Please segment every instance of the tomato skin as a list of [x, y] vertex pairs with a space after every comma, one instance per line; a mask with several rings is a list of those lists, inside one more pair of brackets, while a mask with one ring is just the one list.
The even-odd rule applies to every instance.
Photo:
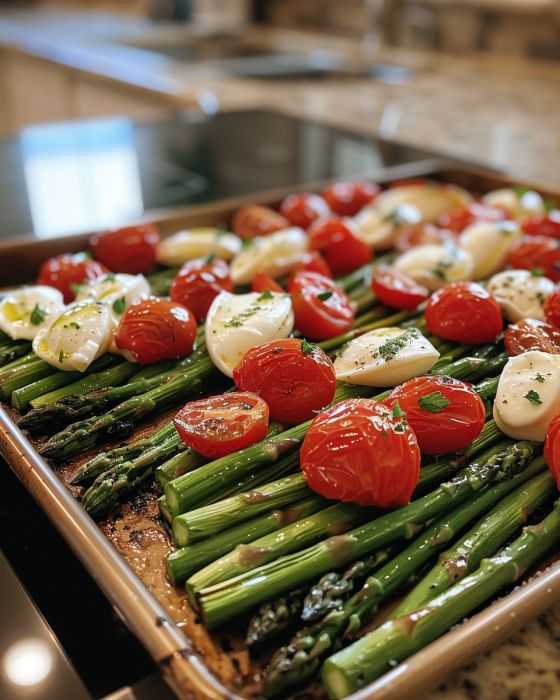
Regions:
[[280, 214], [269, 207], [257, 205], [251, 205], [239, 208], [235, 213], [232, 220], [232, 229], [235, 234], [244, 239], [249, 239], [259, 236], [266, 236], [290, 226], [290, 222]]
[[438, 225], [455, 233], [461, 233], [464, 229], [473, 224], [480, 221], [493, 222], [498, 222], [508, 218], [507, 212], [499, 208], [493, 207], [478, 202], [474, 202], [466, 206], [458, 207], [442, 215], [438, 221]]
[[289, 338], [269, 342], [249, 350], [235, 369], [233, 375], [234, 382], [239, 390], [252, 392], [262, 397], [268, 403], [271, 418], [285, 425], [298, 424], [311, 418], [333, 400], [336, 388], [336, 379], [332, 362], [323, 350], [316, 345], [307, 353], [302, 349], [303, 341], [299, 339]]
[[419, 284], [412, 278], [387, 266], [379, 265], [373, 270], [371, 288], [381, 303], [391, 308], [405, 310], [412, 310], [428, 298], [429, 292], [427, 288]]
[[280, 214], [286, 218], [292, 225], [307, 229], [315, 220], [326, 217], [331, 213], [328, 205], [322, 197], [316, 194], [307, 192], [291, 194], [282, 201], [280, 208]]
[[[346, 294], [330, 279], [314, 272], [299, 272], [291, 279], [288, 290], [292, 297], [296, 328], [306, 337], [312, 340], [325, 340], [346, 332], [351, 328], [354, 318], [354, 310]], [[320, 299], [321, 295], [331, 293], [327, 299]]]
[[401, 252], [405, 252], [411, 248], [419, 245], [430, 244], [443, 244], [447, 242], [454, 242], [454, 237], [449, 230], [443, 229], [428, 223], [420, 223], [402, 227], [397, 234], [395, 242], [395, 248]]
[[[392, 409], [397, 402], [406, 415], [406, 419], [415, 433], [422, 453], [435, 455], [455, 452], [465, 449], [480, 433], [484, 425], [486, 412], [483, 401], [470, 385], [453, 378], [442, 376], [412, 378], [394, 389], [384, 402]], [[419, 400], [435, 392], [440, 392], [450, 405], [436, 412], [431, 412], [420, 405]]]
[[531, 350], [538, 350], [553, 354], [560, 354], [560, 330], [549, 323], [540, 320], [532, 319], [524, 319], [506, 327], [504, 334], [504, 344], [506, 352], [510, 357], [518, 355]]
[[192, 354], [197, 328], [196, 321], [192, 313], [185, 307], [180, 304], [162, 299], [150, 298], [130, 306], [122, 316], [116, 335], [116, 344], [139, 364], [150, 364], [168, 359], [175, 359]]
[[159, 229], [153, 223], [110, 230], [93, 236], [90, 243], [94, 257], [111, 271], [132, 274], [147, 273], [156, 265], [157, 249], [160, 239]]
[[394, 418], [391, 410], [381, 403], [365, 399], [348, 399], [326, 409], [315, 418], [305, 437], [300, 453], [301, 469], [310, 488], [326, 498], [385, 508], [404, 506], [409, 502], [419, 477], [420, 463], [420, 451], [414, 432], [402, 418]]
[[267, 291], [283, 293], [285, 290], [269, 275], [260, 271], [253, 278], [251, 284], [251, 290], [254, 292], [262, 292]]
[[560, 416], [556, 416], [549, 425], [544, 445], [544, 455], [545, 461], [549, 468], [556, 482], [558, 488], [560, 491]]
[[371, 203], [380, 192], [380, 187], [376, 184], [369, 181], [353, 181], [349, 182], [337, 182], [324, 190], [323, 196], [332, 211], [339, 216], [353, 216], [359, 212], [362, 208]]
[[373, 256], [371, 249], [359, 238], [351, 230], [342, 220], [334, 218], [327, 218], [316, 222], [309, 228], [309, 244], [311, 250], [320, 251], [335, 276], [345, 275], [370, 261]]
[[216, 459], [245, 448], [262, 440], [268, 432], [269, 420], [268, 406], [262, 399], [254, 394], [245, 392], [233, 392], [211, 397], [187, 403], [177, 414], [174, 419], [176, 429], [184, 443], [208, 459]]
[[294, 274], [301, 271], [309, 271], [318, 273], [331, 279], [333, 276], [332, 272], [327, 262], [319, 252], [315, 251], [311, 251], [305, 253], [301, 262], [294, 268]]
[[75, 254], [63, 254], [46, 260], [41, 266], [37, 280], [38, 284], [54, 287], [62, 293], [66, 304], [74, 300], [76, 294], [73, 287], [103, 275], [108, 272], [106, 267], [82, 253]]
[[205, 318], [215, 297], [223, 291], [232, 291], [233, 287], [229, 272], [229, 266], [224, 260], [216, 259], [210, 261], [203, 259], [194, 259], [184, 263], [171, 285], [170, 296], [172, 300], [188, 308], [194, 315], [199, 322]]
[[556, 210], [545, 215], [531, 217], [522, 222], [522, 230], [525, 234], [530, 235], [546, 236], [553, 238], [560, 239], [560, 211]]
[[426, 307], [425, 316], [428, 329], [431, 333], [443, 339], [468, 344], [481, 344], [494, 342], [504, 326], [500, 306], [481, 285], [473, 282], [460, 282], [446, 285], [431, 296]]
[[518, 269], [539, 270], [546, 276], [555, 281], [560, 281], [560, 241], [554, 239], [546, 236], [534, 235], [530, 236], [523, 236], [512, 248], [508, 257], [508, 262], [511, 267]]
[[546, 298], [544, 305], [544, 313], [546, 322], [558, 329], [560, 329], [560, 289], [558, 289]]

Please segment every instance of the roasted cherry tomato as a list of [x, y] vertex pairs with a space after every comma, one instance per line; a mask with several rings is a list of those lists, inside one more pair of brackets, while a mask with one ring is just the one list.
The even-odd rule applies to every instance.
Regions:
[[305, 253], [301, 262], [295, 267], [294, 272], [295, 273], [302, 271], [309, 271], [318, 273], [330, 278], [334, 277], [333, 276], [332, 272], [327, 262], [319, 252], [315, 251]]
[[192, 354], [197, 328], [196, 321], [192, 313], [185, 307], [180, 304], [160, 299], [151, 298], [130, 306], [122, 316], [116, 335], [116, 345], [133, 360], [141, 364], [150, 364], [164, 360], [184, 357]]
[[556, 482], [558, 488], [560, 491], [560, 416], [556, 416], [552, 421], [549, 426], [546, 437], [544, 447], [544, 458]]
[[199, 322], [204, 319], [215, 297], [223, 291], [232, 291], [233, 287], [230, 276], [228, 264], [220, 259], [196, 259], [185, 262], [171, 285], [170, 294], [172, 300], [185, 306], [191, 311]]
[[482, 285], [471, 282], [460, 282], [447, 285], [434, 293], [430, 298], [427, 304], [425, 315], [428, 330], [433, 334], [444, 339], [467, 344], [480, 344], [494, 342], [502, 329], [503, 323], [501, 311], [498, 304]]
[[335, 394], [336, 382], [334, 368], [331, 360], [322, 349], [303, 340], [293, 339], [275, 340], [253, 348], [248, 351], [234, 371], [233, 378], [238, 390], [255, 392], [268, 403], [271, 419], [286, 425], [297, 424], [309, 419], [331, 402]]
[[37, 283], [54, 287], [62, 293], [66, 304], [74, 300], [76, 293], [76, 287], [83, 283], [94, 279], [108, 272], [107, 268], [83, 253], [63, 254], [49, 259], [43, 263], [39, 271]]
[[363, 399], [348, 399], [328, 408], [316, 417], [306, 435], [300, 453], [301, 468], [309, 487], [326, 498], [385, 508], [407, 505], [419, 479], [420, 451], [415, 435], [404, 417], [395, 417], [392, 411], [381, 403]]
[[374, 293], [381, 303], [391, 308], [406, 310], [410, 310], [414, 309], [421, 303], [427, 299], [429, 295], [428, 289], [417, 283], [414, 279], [403, 273], [384, 265], [380, 265], [374, 268], [371, 285]]
[[363, 207], [372, 202], [380, 191], [380, 187], [376, 184], [368, 181], [354, 181], [352, 182], [339, 182], [332, 185], [323, 191], [323, 196], [332, 211], [340, 216], [352, 216], [359, 212]]
[[239, 236], [244, 239], [249, 239], [259, 236], [265, 236], [290, 226], [290, 222], [280, 214], [274, 210], [268, 207], [257, 205], [250, 205], [241, 208], [234, 214], [232, 222], [232, 230]]
[[368, 245], [355, 235], [352, 231], [341, 219], [327, 218], [315, 222], [309, 230], [310, 238], [309, 243], [311, 250], [317, 250], [321, 252], [333, 274], [337, 276], [347, 274], [370, 261], [373, 255]]
[[459, 233], [469, 226], [479, 221], [494, 222], [498, 222], [508, 218], [507, 214], [504, 210], [477, 202], [473, 202], [467, 206], [458, 207], [442, 215], [438, 221], [439, 226], [454, 232]]
[[522, 229], [525, 234], [532, 235], [546, 236], [553, 238], [560, 238], [560, 210], [555, 210], [546, 215], [535, 216], [527, 219], [522, 223]]
[[280, 208], [280, 212], [292, 225], [307, 229], [315, 220], [326, 217], [330, 214], [329, 206], [323, 198], [316, 194], [306, 192], [291, 194], [283, 200]]
[[160, 238], [158, 227], [152, 224], [146, 224], [107, 231], [93, 236], [90, 242], [94, 257], [111, 271], [132, 274], [147, 273], [156, 265], [157, 249]]
[[560, 354], [560, 330], [549, 323], [534, 319], [524, 319], [508, 326], [504, 334], [504, 342], [506, 353], [510, 356], [518, 355], [531, 350], [538, 350], [553, 354]]
[[407, 421], [415, 433], [422, 453], [431, 454], [444, 454], [463, 450], [479, 435], [484, 425], [486, 412], [483, 401], [470, 385], [453, 378], [442, 376], [425, 376], [412, 379], [396, 387], [385, 401], [390, 408], [396, 410], [396, 404], [405, 413]]
[[245, 448], [263, 439], [268, 432], [269, 420], [269, 412], [267, 404], [257, 395], [245, 392], [235, 392], [206, 398], [188, 403], [176, 414], [174, 421], [175, 427], [184, 443], [206, 458], [215, 459]]
[[428, 223], [421, 223], [417, 224], [409, 225], [399, 228], [395, 242], [395, 248], [401, 252], [404, 252], [415, 246], [427, 244], [443, 244], [449, 242], [453, 242], [454, 238], [450, 231], [433, 225]]
[[555, 328], [560, 329], [560, 289], [558, 289], [547, 297], [544, 304], [544, 313], [546, 322], [554, 326]]
[[354, 311], [346, 294], [330, 279], [314, 272], [299, 272], [291, 279], [288, 290], [292, 297], [296, 328], [305, 336], [313, 340], [325, 340], [348, 331], [352, 325], [354, 318]]
[[251, 288], [253, 292], [263, 292], [268, 291], [282, 293], [285, 291], [270, 275], [260, 272], [253, 277], [251, 284]]
[[512, 268], [533, 270], [555, 281], [560, 281], [560, 241], [544, 236], [533, 235], [531, 236], [525, 236], [513, 246], [508, 257], [508, 263]]

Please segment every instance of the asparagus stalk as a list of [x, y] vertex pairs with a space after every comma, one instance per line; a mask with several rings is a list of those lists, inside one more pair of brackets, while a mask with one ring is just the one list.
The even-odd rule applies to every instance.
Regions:
[[331, 698], [342, 698], [371, 682], [393, 666], [428, 644], [504, 588], [520, 579], [523, 573], [545, 555], [560, 537], [560, 501], [556, 501], [552, 511], [537, 525], [526, 527], [514, 542], [491, 558], [483, 560], [477, 570], [415, 612], [387, 622], [349, 647], [337, 653], [326, 661], [322, 670], [322, 680]]
[[280, 597], [272, 601], [262, 604], [249, 621], [246, 642], [249, 647], [261, 644], [295, 626], [299, 621], [303, 605], [304, 590], [297, 590]]
[[334, 568], [341, 568], [362, 557], [403, 537], [409, 537], [429, 520], [440, 517], [465, 501], [471, 494], [484, 488], [495, 481], [501, 481], [520, 471], [538, 449], [534, 443], [522, 442], [512, 444], [508, 442], [495, 447], [452, 479], [425, 496], [400, 509], [386, 514], [343, 535], [332, 536], [310, 547], [278, 558], [234, 579], [197, 591], [197, 599], [200, 609], [209, 628], [213, 628], [264, 601], [298, 587], [310, 580], [318, 577]]
[[32, 360], [3, 373], [0, 388], [0, 395], [5, 400], [9, 400], [13, 391], [17, 389], [56, 372], [56, 370], [53, 366], [46, 362], [37, 358], [36, 360]]
[[156, 481], [162, 490], [168, 482], [204, 464], [206, 460], [200, 455], [191, 449], [186, 448], [156, 468], [154, 475]]
[[168, 268], [154, 273], [148, 276], [147, 278], [151, 291], [154, 296], [167, 296], [169, 293], [172, 281], [179, 271], [179, 268], [172, 267], [174, 268]]
[[15, 342], [0, 346], [0, 367], [4, 367], [15, 360], [28, 354], [31, 350], [31, 344], [28, 342]]
[[34, 352], [30, 352], [18, 358], [0, 368], [0, 383], [11, 377], [15, 371], [20, 369], [24, 365], [36, 363], [42, 361]]
[[223, 531], [213, 537], [176, 550], [169, 555], [166, 562], [168, 576], [173, 583], [181, 584], [191, 575], [209, 563], [233, 550], [236, 546], [247, 544], [270, 533], [277, 531], [322, 509], [327, 505], [326, 501], [318, 496], [314, 495], [297, 503], [291, 504], [285, 508], [271, 511], [229, 529]]

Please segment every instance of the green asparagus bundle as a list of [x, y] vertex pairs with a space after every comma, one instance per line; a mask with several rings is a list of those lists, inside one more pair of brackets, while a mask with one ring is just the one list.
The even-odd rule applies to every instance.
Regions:
[[15, 342], [8, 342], [0, 347], [0, 367], [3, 367], [16, 360], [28, 354], [31, 350], [31, 343], [24, 341], [19, 341]]
[[246, 637], [247, 646], [255, 646], [263, 643], [296, 625], [299, 621], [303, 605], [304, 590], [296, 590], [274, 600], [263, 604], [250, 620]]
[[190, 448], [186, 448], [157, 467], [154, 474], [156, 482], [162, 490], [168, 482], [178, 477], [203, 465], [207, 460]]
[[556, 501], [552, 511], [540, 523], [525, 528], [520, 536], [511, 544], [491, 558], [483, 560], [476, 571], [414, 612], [387, 622], [349, 647], [337, 653], [326, 661], [322, 670], [322, 681], [331, 698], [342, 698], [370, 683], [393, 666], [428, 644], [504, 588], [514, 583], [534, 564], [545, 555], [560, 538], [560, 501]]

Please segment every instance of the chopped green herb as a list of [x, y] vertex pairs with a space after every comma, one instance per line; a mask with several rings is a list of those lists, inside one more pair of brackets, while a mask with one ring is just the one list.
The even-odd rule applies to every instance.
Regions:
[[64, 363], [63, 362], [65, 358], [65, 354], [63, 350], [60, 350], [59, 354], [58, 359], [60, 363]]
[[544, 383], [545, 382], [545, 378], [544, 377], [541, 373], [537, 372], [537, 373], [533, 379], [538, 382], [540, 383]]
[[312, 353], [315, 349], [317, 346], [311, 343], [304, 338], [303, 337], [301, 344], [301, 350], [304, 355], [308, 355]]
[[259, 302], [269, 300], [273, 298], [273, 293], [269, 290], [264, 290], [260, 295], [257, 300]]
[[121, 298], [116, 299], [113, 304], [112, 307], [116, 314], [120, 315], [125, 311], [126, 307], [126, 301], [124, 297], [119, 297]]
[[30, 320], [33, 325], [40, 325], [45, 319], [47, 312], [39, 306], [40, 305], [36, 303], [30, 315]]
[[223, 324], [225, 328], [234, 328], [241, 327], [245, 321], [252, 317], [262, 308], [258, 303], [273, 299], [273, 293], [267, 290], [260, 294], [258, 298], [243, 311]]
[[544, 275], [544, 271], [543, 268], [532, 268], [530, 271], [531, 275], [535, 277], [540, 277]]
[[537, 405], [542, 404], [542, 400], [541, 400], [539, 395], [536, 391], [532, 390], [529, 390], [527, 394], [523, 397], [525, 398], [529, 401], [535, 405]]
[[398, 401], [394, 404], [392, 412], [393, 418], [400, 418], [405, 416], [404, 412], [401, 408], [399, 403]]
[[332, 297], [333, 293], [332, 291], [324, 291], [326, 292], [322, 292], [317, 295], [317, 298], [322, 301], [326, 301]]
[[115, 273], [110, 272], [106, 274], [104, 280], [106, 282], [111, 282], [111, 283], [116, 281], [116, 278]]
[[77, 330], [81, 329], [80, 328], [80, 324], [74, 321], [73, 321], [69, 323], [68, 326]]
[[70, 287], [72, 292], [77, 296], [81, 291], [83, 286], [82, 284], [72, 283], [71, 283]]
[[422, 409], [432, 413], [436, 413], [441, 411], [450, 405], [450, 401], [439, 391], [436, 391], [421, 397], [417, 402]]
[[216, 256], [212, 253], [213, 254], [209, 254], [205, 259], [205, 264], [209, 265], [210, 264], [213, 262]]
[[513, 191], [517, 197], [519, 199], [523, 198], [525, 195], [531, 191], [529, 188], [523, 187], [515, 187], [514, 186]]
[[399, 352], [407, 346], [412, 339], [418, 337], [419, 331], [414, 328], [409, 328], [405, 332], [387, 339], [384, 343], [377, 348], [373, 355], [374, 359], [378, 357], [386, 361], [392, 360]]

